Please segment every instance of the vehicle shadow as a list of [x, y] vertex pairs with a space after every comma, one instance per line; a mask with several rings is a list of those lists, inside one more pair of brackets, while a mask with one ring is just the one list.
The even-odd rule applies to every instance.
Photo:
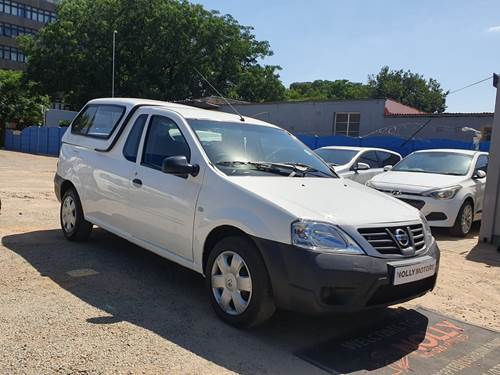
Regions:
[[432, 227], [431, 230], [434, 237], [439, 241], [460, 241], [466, 239], [472, 239], [479, 236], [480, 230], [481, 222], [474, 222], [471, 229], [469, 233], [466, 237], [459, 237], [451, 235], [448, 228]]
[[[384, 309], [355, 314], [324, 317], [308, 317], [286, 312], [278, 312], [266, 325], [250, 330], [237, 330], [221, 322], [212, 311], [206, 293], [202, 276], [166, 260], [105, 231], [96, 228], [90, 240], [84, 243], [75, 243], [66, 241], [59, 230], [47, 230], [8, 235], [2, 238], [3, 246], [20, 255], [44, 276], [48, 277], [61, 287], [83, 301], [108, 313], [107, 317], [89, 317], [86, 321], [90, 324], [105, 325], [125, 321], [144, 328], [206, 359], [230, 370], [242, 373], [295, 373], [321, 371], [292, 355], [297, 351], [337, 337], [346, 337], [364, 326], [369, 327], [384, 318], [390, 317], [396, 309]], [[230, 354], [227, 347], [222, 343], [230, 344]], [[401, 358], [409, 353], [398, 353]], [[415, 314], [414, 310], [405, 310]]]

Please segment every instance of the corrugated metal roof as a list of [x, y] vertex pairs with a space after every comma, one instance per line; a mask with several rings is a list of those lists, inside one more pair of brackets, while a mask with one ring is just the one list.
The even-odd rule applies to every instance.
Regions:
[[421, 111], [413, 107], [406, 105], [403, 104], [391, 99], [387, 99], [385, 103], [384, 113], [385, 115], [398, 114], [426, 114], [426, 112]]

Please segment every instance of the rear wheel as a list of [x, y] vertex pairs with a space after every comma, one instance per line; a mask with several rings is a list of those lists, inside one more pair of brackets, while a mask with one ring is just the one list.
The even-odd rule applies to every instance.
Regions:
[[274, 314], [275, 308], [268, 274], [264, 263], [254, 244], [249, 240], [243, 237], [227, 237], [218, 242], [212, 250], [209, 256], [206, 268], [206, 283], [212, 306], [219, 317], [228, 324], [241, 328], [255, 326], [267, 320]]
[[451, 234], [455, 236], [461, 237], [465, 237], [470, 231], [473, 223], [474, 212], [473, 211], [473, 205], [468, 199], [462, 206], [457, 216], [454, 226], [450, 230]]
[[83, 241], [89, 238], [93, 225], [84, 219], [83, 211], [80, 200], [76, 192], [72, 187], [65, 192], [61, 201], [60, 214], [60, 221], [62, 230], [64, 235], [68, 240], [75, 241]]

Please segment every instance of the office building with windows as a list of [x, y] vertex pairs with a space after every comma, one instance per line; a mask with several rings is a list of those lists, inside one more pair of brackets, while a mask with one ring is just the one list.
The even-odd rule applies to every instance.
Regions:
[[19, 49], [16, 38], [21, 35], [36, 33], [40, 28], [46, 24], [55, 20], [56, 16], [56, 6], [59, 0], [0, 0], [0, 69], [9, 69], [20, 70], [24, 69], [26, 58]]

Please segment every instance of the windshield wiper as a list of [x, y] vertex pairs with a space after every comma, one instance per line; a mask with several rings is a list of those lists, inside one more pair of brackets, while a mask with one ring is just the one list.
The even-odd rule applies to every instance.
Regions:
[[221, 166], [227, 167], [238, 166], [249, 166], [257, 170], [280, 175], [289, 176], [291, 173], [283, 170], [283, 169], [273, 165], [270, 163], [243, 161], [221, 161], [216, 163], [216, 165]]
[[308, 174], [315, 173], [320, 173], [326, 176], [331, 177], [328, 173], [321, 171], [307, 165], [300, 163], [282, 163], [270, 162], [234, 161], [221, 161], [216, 163], [217, 165], [231, 167], [229, 166], [234, 166], [245, 165], [253, 167], [258, 170], [287, 176], [291, 177], [294, 176], [298, 176], [303, 177]]

